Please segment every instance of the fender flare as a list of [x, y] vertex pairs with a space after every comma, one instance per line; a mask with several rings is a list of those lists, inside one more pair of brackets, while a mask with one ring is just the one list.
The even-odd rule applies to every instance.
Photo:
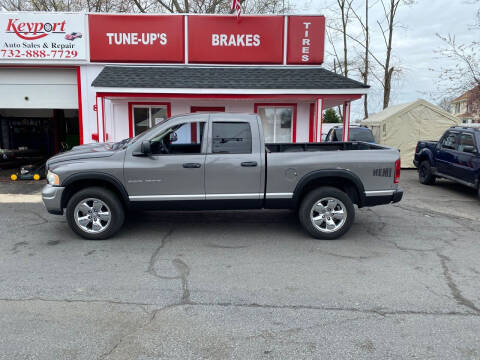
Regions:
[[85, 180], [89, 180], [93, 181], [98, 180], [106, 182], [113, 186], [120, 194], [125, 205], [129, 206], [129, 199], [128, 194], [122, 183], [115, 177], [109, 174], [101, 172], [79, 172], [81, 173], [76, 173], [69, 176], [62, 182], [61, 186], [66, 188], [73, 183], [79, 181]]
[[358, 202], [358, 206], [362, 207], [365, 201], [365, 191], [364, 186], [361, 180], [357, 175], [352, 172], [348, 170], [342, 169], [325, 169], [311, 172], [303, 176], [297, 184], [294, 191], [293, 200], [293, 204], [297, 205], [304, 188], [310, 182], [314, 180], [325, 178], [339, 178], [347, 180], [353, 183], [358, 193], [359, 197]]
[[[421, 158], [426, 157], [430, 163], [430, 165], [433, 165], [433, 152], [428, 148], [423, 148], [418, 154], [418, 158], [421, 159]], [[422, 160], [418, 161], [421, 162]]]

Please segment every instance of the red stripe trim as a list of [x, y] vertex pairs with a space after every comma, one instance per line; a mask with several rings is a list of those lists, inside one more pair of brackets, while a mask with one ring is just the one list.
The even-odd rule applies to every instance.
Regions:
[[79, 132], [79, 142], [81, 146], [84, 142], [83, 123], [82, 101], [81, 84], [81, 69], [79, 65], [76, 69], [77, 81], [77, 88], [78, 106], [78, 110]]
[[[314, 100], [318, 99], [318, 95], [285, 94], [182, 94], [174, 93], [176, 94], [166, 93], [126, 93], [104, 92], [98, 92], [96, 95], [108, 97], [122, 97], [145, 98], [185, 98], [189, 99], [192, 98], [215, 99], [262, 99], [266, 100], [271, 99], [282, 99], [294, 101], [303, 100]], [[350, 101], [360, 99], [363, 95], [353, 94], [334, 94], [330, 95], [322, 95], [323, 100], [343, 100]]]
[[315, 136], [315, 126], [314, 122], [315, 112], [315, 104], [313, 103], [310, 104], [309, 115], [309, 142], [314, 142]]

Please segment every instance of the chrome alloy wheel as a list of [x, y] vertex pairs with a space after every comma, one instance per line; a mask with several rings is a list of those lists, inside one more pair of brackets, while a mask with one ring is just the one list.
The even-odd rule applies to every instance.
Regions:
[[74, 218], [75, 222], [80, 229], [86, 232], [95, 234], [100, 233], [107, 229], [111, 222], [111, 212], [106, 203], [101, 200], [94, 198], [88, 198], [79, 202], [75, 208], [74, 213]]
[[313, 226], [321, 232], [330, 233], [337, 231], [345, 224], [347, 217], [347, 213], [345, 205], [338, 199], [331, 197], [326, 197], [314, 203], [310, 212], [310, 218]]

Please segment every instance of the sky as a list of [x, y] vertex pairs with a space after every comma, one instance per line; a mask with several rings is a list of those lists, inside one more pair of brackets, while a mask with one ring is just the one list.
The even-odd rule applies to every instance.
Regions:
[[[480, 30], [472, 30], [472, 25], [476, 22], [475, 14], [480, 4], [473, 5], [467, 0], [417, 0], [416, 4], [409, 6], [403, 6], [399, 9], [397, 18], [399, 26], [394, 34], [393, 62], [401, 66], [401, 74], [394, 83], [390, 105], [400, 104], [422, 98], [437, 103], [442, 96], [455, 96], [460, 95], [447, 93], [444, 86], [439, 87], [439, 72], [442, 67], [452, 66], [452, 61], [441, 57], [438, 51], [443, 46], [441, 40], [436, 36], [436, 32], [442, 35], [455, 34], [457, 41], [467, 43], [478, 39], [480, 35]], [[290, 0], [290, 4], [295, 6], [295, 13], [325, 14], [328, 18], [328, 12], [325, 8], [333, 0]], [[382, 90], [375, 81], [371, 81], [372, 87], [369, 94], [369, 112], [381, 111], [383, 100]], [[373, 54], [384, 56], [385, 48], [382, 37], [374, 36], [371, 41]], [[363, 118], [363, 102], [357, 101], [352, 104], [352, 119]], [[377, 25], [374, 20], [381, 17], [383, 10], [378, 6], [374, 6], [370, 13], [370, 27]], [[332, 62], [331, 55], [326, 54], [325, 63]], [[357, 4], [363, 8], [363, 0], [356, 0]], [[370, 0], [370, 4], [374, 4], [376, 0]], [[329, 46], [326, 41], [326, 52]]]

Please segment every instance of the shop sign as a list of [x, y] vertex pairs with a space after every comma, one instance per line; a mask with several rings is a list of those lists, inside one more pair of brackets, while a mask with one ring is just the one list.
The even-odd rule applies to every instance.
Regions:
[[184, 62], [184, 17], [180, 15], [89, 15], [90, 49], [90, 61], [107, 62], [146, 62], [175, 63]]
[[293, 64], [318, 65], [323, 63], [325, 34], [325, 16], [289, 16], [288, 21], [287, 64]]
[[0, 60], [31, 60], [43, 62], [62, 60], [86, 60], [86, 49], [85, 16], [81, 14], [45, 13], [31, 13], [27, 12], [11, 13], [8, 12], [4, 13], [0, 12]]
[[283, 64], [284, 16], [243, 16], [238, 20], [232, 16], [188, 16], [188, 35], [189, 63], [221, 63], [250, 64]]

